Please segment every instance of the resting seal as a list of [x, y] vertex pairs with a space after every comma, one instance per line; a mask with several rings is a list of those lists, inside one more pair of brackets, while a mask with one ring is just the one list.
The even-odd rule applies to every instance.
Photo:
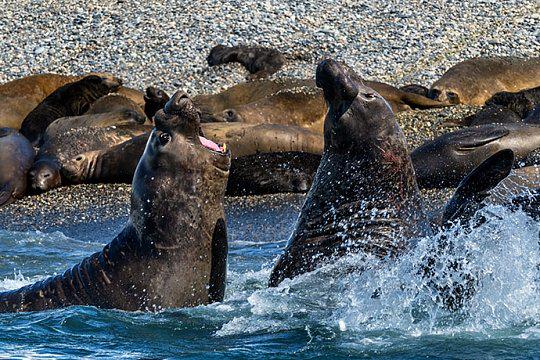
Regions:
[[416, 148], [411, 154], [420, 188], [440, 188], [457, 186], [464, 176], [490, 156], [502, 149], [510, 149], [515, 153], [516, 166], [525, 160], [527, 156], [540, 147], [540, 126], [525, 124], [491, 124], [462, 129], [457, 131], [445, 134]]
[[199, 116], [192, 102], [182, 93], [176, 93], [162, 112], [156, 115], [156, 126], [151, 135], [144, 154], [139, 163], [132, 186], [130, 219], [120, 234], [100, 251], [90, 256], [62, 274], [13, 291], [0, 293], [0, 312], [38, 311], [76, 305], [88, 305], [132, 311], [138, 310], [153, 311], [169, 308], [197, 306], [223, 300], [225, 286], [227, 246], [226, 224], [224, 218], [223, 199], [230, 161], [228, 154], [221, 151], [213, 151], [203, 146], [199, 139]]
[[37, 155], [36, 160], [29, 173], [29, 181], [33, 189], [37, 191], [46, 191], [60, 186], [66, 183], [61, 175], [61, 170], [66, 160], [82, 152], [108, 148], [128, 140], [143, 133], [150, 131], [151, 127], [149, 126], [137, 124], [122, 125], [103, 127], [89, 127], [70, 129], [58, 133], [53, 136], [49, 136], [45, 133], [43, 144], [40, 148]]
[[[308, 79], [279, 79], [275, 80], [261, 80], [239, 84], [215, 95], [200, 95], [194, 99], [204, 112], [209, 115], [208, 121], [217, 121], [259, 123], [275, 123], [292, 124], [322, 131], [322, 125], [327, 109], [322, 91], [316, 87], [315, 81]], [[420, 95], [403, 91], [385, 83], [362, 80], [365, 84], [379, 93], [391, 105], [393, 112], [398, 112], [413, 109], [425, 109], [442, 107], [446, 105]], [[358, 75], [354, 75], [361, 79]]]
[[27, 183], [27, 173], [32, 165], [34, 160], [35, 152], [28, 140], [14, 129], [8, 128], [0, 128], [0, 206], [10, 203], [16, 199], [22, 197], [26, 191]]
[[112, 93], [101, 97], [91, 104], [89, 109], [84, 113], [90, 115], [95, 114], [99, 114], [115, 112], [122, 112], [129, 111], [137, 113], [140, 118], [145, 118], [146, 116], [142, 108], [131, 99], [121, 94], [117, 93]]
[[502, 57], [484, 58], [478, 57], [458, 63], [445, 72], [442, 77], [431, 85], [429, 93], [430, 98], [449, 104], [484, 105], [485, 101], [496, 93], [505, 91], [516, 92], [521, 90], [540, 86], [540, 57], [525, 59], [513, 57]]
[[377, 93], [363, 84], [351, 69], [332, 60], [324, 60], [317, 68], [316, 77], [317, 85], [322, 88], [329, 108], [324, 125], [324, 150], [322, 159], [294, 229], [284, 253], [277, 262], [271, 274], [269, 285], [276, 286], [286, 278], [291, 278], [312, 270], [331, 260], [349, 253], [365, 252], [383, 258], [397, 256], [411, 246], [411, 238], [428, 234], [430, 230], [425, 216], [405, 138], [395, 119], [388, 103]]
[[[201, 128], [205, 137], [217, 143], [227, 143], [231, 152], [232, 162], [227, 189], [227, 195], [261, 194], [283, 192], [302, 192], [308, 189], [319, 162], [323, 145], [322, 136], [297, 127], [271, 124], [255, 125], [232, 123], [213, 123], [211, 124], [202, 124]], [[143, 134], [114, 147], [81, 153], [64, 162], [62, 169], [62, 175], [72, 183], [131, 183], [136, 165], [143, 152], [149, 134]]]
[[40, 140], [48, 125], [58, 118], [69, 116], [75, 116], [84, 114], [92, 103], [99, 98], [109, 93], [117, 90], [121, 84], [121, 80], [109, 76], [103, 77], [95, 75], [90, 75], [78, 81], [62, 86], [46, 98], [33, 110], [26, 117], [22, 122], [20, 132], [31, 142], [36, 145]]
[[230, 47], [218, 45], [212, 48], [207, 58], [208, 66], [214, 66], [233, 62], [237, 62], [243, 65], [250, 73], [249, 79], [254, 79], [268, 77], [281, 69], [287, 60], [278, 50], [269, 48], [253, 46], [236, 46]]

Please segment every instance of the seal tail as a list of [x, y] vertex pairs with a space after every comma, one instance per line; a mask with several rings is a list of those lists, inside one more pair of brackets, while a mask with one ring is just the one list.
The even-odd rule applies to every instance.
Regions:
[[405, 103], [411, 107], [411, 109], [421, 109], [440, 108], [450, 106], [449, 104], [443, 103], [426, 97], [415, 93], [408, 92], [404, 92], [403, 99]]
[[482, 208], [482, 201], [488, 196], [490, 191], [501, 181], [508, 176], [511, 171], [514, 161], [514, 153], [509, 148], [498, 152], [487, 159], [473, 170], [461, 181], [454, 194], [447, 204], [444, 211], [442, 221], [442, 226], [447, 227], [457, 220], [468, 222], [476, 212]]

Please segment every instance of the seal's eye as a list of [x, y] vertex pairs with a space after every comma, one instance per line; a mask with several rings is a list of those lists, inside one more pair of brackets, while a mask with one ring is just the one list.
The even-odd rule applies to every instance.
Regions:
[[446, 93], [447, 97], [449, 102], [455, 104], [459, 104], [460, 101], [459, 96], [457, 93], [449, 91], [449, 92]]
[[366, 93], [364, 94], [367, 99], [372, 99], [376, 98], [376, 95], [373, 93]]
[[169, 133], [164, 133], [166, 132], [162, 133], [161, 133], [158, 138], [161, 146], [165, 146], [171, 139], [171, 137]]

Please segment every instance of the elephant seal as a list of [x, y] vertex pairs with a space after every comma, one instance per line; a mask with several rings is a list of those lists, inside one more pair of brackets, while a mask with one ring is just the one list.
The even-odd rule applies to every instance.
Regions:
[[121, 84], [121, 80], [110, 76], [106, 76], [90, 75], [78, 81], [63, 86], [59, 88], [42, 101], [39, 105], [26, 116], [22, 123], [20, 132], [33, 144], [38, 144], [48, 125], [58, 118], [69, 116], [75, 116], [84, 114], [95, 100], [111, 92], [117, 91]]
[[230, 47], [218, 45], [212, 48], [207, 58], [207, 62], [209, 66], [214, 66], [233, 62], [237, 62], [243, 65], [250, 73], [249, 79], [257, 79], [267, 77], [280, 70], [286, 62], [285, 58], [278, 50], [269, 48], [254, 46], [236, 46]]
[[1, 169], [0, 174], [0, 206], [8, 204], [21, 197], [25, 194], [27, 185], [27, 173], [32, 165], [34, 160], [35, 152], [29, 141], [16, 130], [9, 128], [0, 128], [0, 165]]
[[146, 116], [132, 110], [124, 110], [122, 111], [92, 114], [85, 113], [85, 115], [59, 118], [52, 122], [47, 128], [45, 133], [45, 137], [50, 138], [56, 137], [60, 134], [72, 129], [83, 128], [107, 127], [114, 126], [136, 124], [143, 125], [146, 121]]
[[105, 149], [111, 147], [144, 133], [150, 131], [151, 127], [146, 125], [133, 124], [116, 126], [81, 128], [69, 129], [49, 137], [45, 135], [43, 143], [38, 152], [35, 162], [29, 172], [29, 181], [33, 190], [40, 192], [49, 190], [60, 186], [66, 183], [65, 179], [61, 175], [61, 170], [65, 162], [72, 157], [83, 152], [99, 149]]
[[[216, 95], [204, 95], [194, 98], [206, 114], [210, 114], [208, 122], [222, 121], [232, 122], [292, 124], [322, 131], [322, 125], [327, 109], [322, 91], [316, 87], [315, 82], [309, 79], [280, 79], [276, 80], [260, 80], [236, 85]], [[424, 109], [448, 106], [441, 103], [417, 94], [405, 92], [385, 83], [361, 80], [368, 86], [374, 89], [388, 101], [394, 112], [404, 111], [414, 109]]]
[[144, 96], [145, 105], [144, 106], [144, 111], [147, 117], [151, 120], [156, 113], [163, 108], [170, 98], [166, 92], [162, 90], [158, 89], [154, 87], [148, 87]]
[[215, 151], [204, 146], [199, 137], [199, 115], [193, 104], [184, 93], [176, 93], [164, 109], [155, 116], [156, 126], [151, 135], [143, 156], [139, 162], [132, 186], [130, 219], [122, 231], [100, 251], [88, 257], [64, 273], [16, 290], [0, 293], [0, 312], [38, 311], [76, 305], [87, 305], [131, 311], [157, 311], [168, 308], [191, 307], [223, 300], [226, 274], [227, 238], [223, 201], [230, 160], [229, 155], [215, 144], [219, 151]]
[[466, 128], [445, 134], [433, 140], [429, 141], [412, 151], [411, 156], [415, 169], [419, 186], [423, 188], [441, 188], [457, 186], [464, 176], [490, 156], [502, 149], [510, 149], [514, 152], [517, 166], [530, 154], [540, 148], [540, 126], [525, 124], [491, 124]]
[[118, 93], [112, 93], [101, 97], [92, 103], [89, 108], [85, 113], [90, 115], [93, 114], [99, 114], [108, 113], [129, 111], [137, 113], [139, 118], [147, 118], [142, 108], [132, 100], [125, 96]]
[[26, 116], [48, 96], [60, 87], [80, 79], [80, 77], [54, 74], [53, 74], [38, 74], [25, 77], [8, 82], [0, 85], [0, 127], [7, 127], [19, 129], [22, 122]]
[[479, 57], [460, 62], [446, 71], [440, 79], [433, 83], [428, 94], [430, 98], [449, 104], [465, 104], [482, 106], [494, 94], [505, 91], [514, 92], [540, 86], [540, 57], [526, 59], [513, 57], [501, 57], [485, 58]]
[[334, 60], [326, 60], [317, 65], [316, 84], [322, 88], [329, 108], [324, 127], [324, 150], [321, 162], [285, 251], [280, 257], [271, 273], [269, 286], [276, 286], [287, 278], [293, 278], [349, 253], [365, 253], [382, 258], [394, 258], [411, 246], [412, 238], [430, 233], [430, 228], [426, 218], [407, 147], [406, 140], [394, 117], [390, 107], [383, 97], [362, 83], [352, 70]]
[[491, 98], [486, 101], [482, 109], [474, 115], [464, 118], [461, 122], [455, 123], [445, 123], [448, 125], [455, 125], [474, 126], [493, 123], [519, 123], [529, 115], [540, 102], [540, 87], [524, 90], [515, 93], [507, 92], [502, 92], [494, 94]]
[[[320, 160], [323, 145], [322, 136], [297, 127], [270, 124], [256, 125], [233, 123], [211, 123], [200, 126], [204, 136], [216, 143], [226, 143], [231, 152], [232, 162], [227, 189], [227, 195], [241, 195], [286, 192], [303, 192], [307, 190]], [[107, 149], [91, 151], [79, 154], [66, 161], [62, 168], [62, 175], [72, 183], [131, 183], [136, 165], [143, 152], [149, 134], [144, 134]]]

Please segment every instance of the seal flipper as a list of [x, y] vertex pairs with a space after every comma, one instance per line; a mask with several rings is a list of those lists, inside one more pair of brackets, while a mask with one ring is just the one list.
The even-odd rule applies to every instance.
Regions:
[[224, 297], [226, 278], [226, 269], [228, 248], [227, 233], [226, 225], [224, 219], [222, 218], [217, 220], [214, 230], [212, 239], [211, 252], [212, 256], [211, 263], [211, 269], [209, 287], [209, 303], [222, 301]]
[[459, 185], [454, 194], [445, 207], [442, 219], [442, 226], [445, 228], [457, 220], [467, 221], [482, 207], [481, 202], [489, 195], [489, 191], [493, 189], [502, 180], [508, 176], [511, 171], [514, 160], [514, 155], [513, 151], [509, 149], [505, 149], [494, 154], [479, 165], [464, 178]]
[[449, 105], [445, 103], [434, 100], [422, 95], [415, 93], [403, 91], [403, 102], [408, 105], [412, 109], [426, 109], [437, 108], [448, 107]]
[[[496, 125], [484, 125], [482, 126], [472, 127], [456, 133], [455, 136], [450, 136], [448, 139], [449, 142], [456, 141], [459, 149], [465, 151], [474, 148], [480, 147], [502, 138], [510, 133], [509, 129]], [[481, 128], [481, 133], [477, 130]], [[480, 139], [479, 136], [483, 136]]]

